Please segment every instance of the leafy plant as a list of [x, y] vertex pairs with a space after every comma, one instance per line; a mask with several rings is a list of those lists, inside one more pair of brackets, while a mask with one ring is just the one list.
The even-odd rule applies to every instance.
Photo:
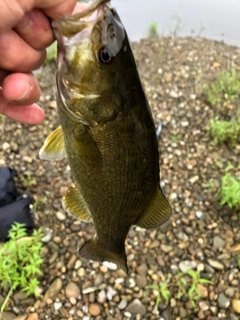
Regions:
[[150, 38], [158, 37], [158, 26], [156, 22], [152, 22], [149, 26], [148, 35]]
[[35, 177], [33, 175], [29, 174], [25, 175], [27, 176], [24, 176], [21, 178], [23, 182], [25, 187], [29, 187], [38, 185], [37, 184], [37, 181]]
[[[240, 209], [240, 176], [237, 176], [229, 172], [233, 167], [230, 163], [226, 169], [225, 168], [225, 173], [221, 180], [221, 199], [222, 197], [221, 205], [227, 204], [230, 208], [233, 208]], [[237, 168], [240, 169], [240, 166]]]
[[9, 241], [4, 244], [0, 249], [0, 287], [3, 287], [9, 290], [0, 310], [0, 317], [1, 319], [1, 314], [4, 310], [12, 293], [17, 287], [21, 287], [23, 291], [25, 291], [27, 296], [34, 293], [37, 294], [35, 291], [39, 282], [35, 277], [42, 274], [40, 267], [43, 261], [43, 260], [40, 256], [42, 246], [41, 239], [43, 235], [40, 230], [34, 230], [34, 231], [31, 237], [27, 237], [27, 233], [24, 224], [15, 223], [12, 227], [9, 233]]
[[228, 140], [231, 144], [235, 145], [239, 141], [240, 143], [240, 115], [239, 117], [232, 121], [225, 121], [221, 120], [220, 121], [218, 117], [210, 120], [209, 125], [208, 133], [212, 136], [213, 136], [214, 140], [215, 143], [228, 142]]
[[174, 276], [172, 276], [167, 280], [160, 282], [159, 286], [155, 285], [148, 286], [147, 289], [152, 289], [157, 291], [155, 306], [155, 310], [161, 301], [164, 303], [168, 304], [171, 296], [170, 287], [174, 287], [177, 291], [176, 299], [180, 299], [184, 296], [188, 297], [193, 307], [196, 308], [196, 302], [201, 297], [200, 292], [198, 288], [198, 284], [210, 284], [211, 281], [200, 277], [200, 271], [189, 270], [186, 274], [181, 272]]
[[47, 58], [45, 62], [45, 64], [47, 64], [51, 62], [56, 60], [57, 54], [57, 43], [56, 41], [53, 43], [47, 48]]
[[215, 106], [219, 106], [220, 104], [225, 103], [227, 104], [238, 97], [240, 94], [240, 77], [237, 72], [236, 69], [232, 68], [231, 71], [224, 71], [220, 72], [217, 78], [214, 82], [209, 85], [205, 85], [204, 88], [205, 87], [208, 99], [211, 105]]

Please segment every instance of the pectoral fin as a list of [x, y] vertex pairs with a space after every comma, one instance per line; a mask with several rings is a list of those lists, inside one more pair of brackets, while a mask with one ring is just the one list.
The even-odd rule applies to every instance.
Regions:
[[142, 228], [149, 229], [158, 227], [162, 225], [170, 218], [171, 214], [171, 207], [170, 205], [163, 194], [162, 190], [160, 188], [157, 192], [155, 197], [147, 210], [143, 215], [137, 222], [136, 225]]
[[95, 261], [99, 261], [101, 262], [106, 261], [114, 263], [126, 273], [128, 273], [127, 258], [126, 259], [125, 249], [120, 253], [116, 253], [108, 251], [108, 250], [99, 244], [95, 237], [90, 239], [85, 243], [83, 245], [78, 251], [79, 255], [87, 259]]
[[39, 156], [41, 159], [48, 160], [60, 160], [66, 156], [63, 133], [60, 125], [56, 130], [55, 130], [48, 136], [39, 152]]
[[75, 186], [69, 189], [66, 194], [63, 198], [62, 203], [63, 208], [70, 214], [76, 217], [85, 222], [91, 222], [92, 220], [89, 210], [80, 192], [75, 185]]

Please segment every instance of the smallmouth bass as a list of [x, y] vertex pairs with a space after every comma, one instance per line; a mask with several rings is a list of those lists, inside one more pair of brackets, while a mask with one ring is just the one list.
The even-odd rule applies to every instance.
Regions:
[[125, 249], [125, 240], [132, 225], [136, 225], [147, 229], [155, 228], [165, 223], [171, 217], [171, 208], [160, 187], [158, 142], [156, 137], [155, 128], [149, 105], [141, 83], [132, 51], [125, 29], [115, 9], [111, 8], [110, 1], [99, 0], [92, 3], [86, 10], [71, 17], [62, 17], [54, 26], [55, 35], [58, 42], [57, 99], [57, 104], [60, 126], [48, 137], [40, 151], [40, 158], [48, 160], [60, 160], [66, 155], [75, 181], [75, 186], [69, 189], [63, 200], [63, 206], [66, 211], [83, 221], [94, 223], [96, 234], [79, 249], [79, 255], [91, 260], [112, 262], [116, 264], [126, 272], [128, 271]]

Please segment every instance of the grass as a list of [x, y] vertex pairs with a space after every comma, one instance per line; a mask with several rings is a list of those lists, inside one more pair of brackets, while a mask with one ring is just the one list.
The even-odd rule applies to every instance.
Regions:
[[158, 26], [156, 22], [152, 22], [149, 26], [148, 31], [148, 36], [149, 38], [153, 38], [158, 37]]
[[[240, 208], [240, 176], [237, 176], [229, 171], [233, 168], [232, 163], [231, 165], [230, 162], [228, 166], [225, 170], [225, 174], [221, 179], [221, 205], [227, 204], [230, 208], [239, 210]], [[240, 170], [240, 166], [238, 166], [237, 170]]]
[[152, 285], [147, 287], [147, 289], [152, 289], [157, 292], [156, 297], [155, 305], [154, 309], [158, 309], [157, 308], [160, 302], [168, 305], [171, 297], [170, 287], [177, 289], [176, 299], [180, 299], [184, 296], [188, 298], [194, 308], [196, 308], [196, 302], [201, 298], [200, 292], [198, 288], [198, 284], [208, 284], [212, 283], [208, 280], [200, 277], [200, 271], [189, 270], [186, 275], [181, 272], [174, 276], [172, 276], [167, 280], [162, 281], [159, 285]]
[[53, 61], [56, 61], [57, 55], [57, 42], [55, 41], [52, 45], [47, 48], [47, 57], [45, 63], [46, 64], [48, 64]]
[[15, 223], [12, 227], [9, 233], [10, 240], [3, 245], [0, 249], [0, 286], [8, 290], [8, 293], [0, 309], [0, 320], [1, 318], [1, 313], [4, 311], [13, 291], [20, 286], [27, 296], [34, 293], [36, 294], [36, 289], [39, 282], [35, 277], [42, 274], [40, 267], [43, 261], [40, 254], [42, 247], [41, 239], [43, 235], [40, 230], [34, 231], [31, 237], [27, 237], [27, 233], [24, 224]]
[[210, 120], [209, 123], [208, 134], [212, 136], [216, 144], [223, 142], [228, 142], [233, 146], [240, 142], [240, 116], [234, 120], [230, 121], [219, 120], [219, 119], [220, 118], [216, 117], [215, 118]]
[[219, 73], [217, 79], [212, 83], [208, 85], [204, 84], [204, 88], [206, 92], [209, 103], [213, 106], [219, 107], [222, 105], [228, 105], [240, 96], [240, 77], [237, 72], [233, 67], [230, 71], [223, 71]]

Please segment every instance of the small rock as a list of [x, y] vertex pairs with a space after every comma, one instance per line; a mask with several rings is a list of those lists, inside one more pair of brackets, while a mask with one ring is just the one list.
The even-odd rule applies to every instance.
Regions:
[[141, 289], [145, 287], [147, 283], [147, 279], [146, 276], [138, 275], [136, 277], [136, 282], [137, 286]]
[[197, 211], [196, 213], [196, 217], [201, 220], [204, 220], [205, 216], [203, 212]]
[[60, 302], [54, 302], [53, 307], [54, 305], [54, 310], [57, 311], [62, 307], [62, 303]]
[[173, 247], [168, 245], [163, 244], [162, 243], [160, 247], [163, 252], [168, 253], [173, 250]]
[[97, 299], [99, 303], [104, 304], [102, 303], [106, 302], [106, 295], [105, 290], [101, 290], [98, 294], [98, 298]]
[[14, 313], [8, 312], [2, 312], [1, 315], [2, 316], [1, 319], [8, 320], [15, 320], [16, 316]]
[[127, 305], [127, 301], [124, 297], [119, 304], [118, 307], [121, 311], [122, 310], [125, 309]]
[[48, 228], [47, 227], [44, 231], [45, 234], [41, 240], [42, 242], [47, 243], [52, 239], [53, 234], [53, 230], [52, 230]]
[[144, 305], [143, 305], [139, 299], [134, 299], [128, 306], [126, 309], [126, 312], [128, 312], [132, 314], [137, 314], [137, 313], [141, 315], [144, 315], [146, 313], [146, 309]]
[[138, 267], [137, 268], [137, 273], [140, 275], [146, 275], [147, 273], [147, 271], [148, 269], [146, 264], [142, 264]]
[[57, 220], [64, 221], [66, 218], [66, 214], [60, 211], [59, 210], [56, 214], [56, 217], [59, 219]]
[[206, 311], [209, 310], [209, 304], [208, 306], [207, 302], [203, 301], [200, 301], [199, 304], [199, 306], [202, 311]]
[[80, 290], [78, 286], [75, 283], [71, 282], [66, 286], [65, 291], [66, 297], [69, 298], [73, 297], [77, 299], [80, 294]]
[[107, 267], [109, 270], [117, 270], [117, 265], [115, 263], [107, 262], [109, 261], [104, 261], [103, 264], [103, 266]]
[[10, 144], [8, 142], [4, 142], [2, 145], [2, 150], [4, 151], [10, 148]]
[[196, 268], [197, 267], [197, 263], [195, 261], [191, 261], [185, 260], [186, 261], [181, 261], [179, 264], [179, 268], [183, 273], [187, 273], [188, 271]]
[[110, 300], [111, 301], [113, 297], [118, 293], [116, 292], [118, 291], [114, 290], [110, 285], [107, 292], [107, 296], [108, 300]]
[[230, 305], [230, 302], [228, 298], [222, 293], [220, 293], [218, 297], [218, 300], [217, 300], [219, 308], [227, 309]]
[[230, 297], [233, 297], [235, 293], [235, 292], [234, 288], [229, 287], [230, 288], [228, 288], [225, 290], [225, 294]]
[[23, 156], [23, 161], [28, 163], [32, 163], [33, 159], [31, 157], [27, 156]]
[[218, 270], [222, 270], [224, 269], [224, 265], [217, 261], [212, 259], [208, 259], [208, 263], [211, 264], [209, 265]]
[[38, 320], [38, 314], [37, 313], [33, 313], [29, 315], [27, 319], [28, 320]]
[[44, 296], [43, 301], [47, 301], [48, 299], [55, 300], [55, 299], [57, 295], [61, 289], [62, 287], [62, 280], [58, 278], [57, 279], [53, 281], [51, 285], [49, 287]]
[[239, 314], [240, 314], [240, 300], [238, 299], [233, 299], [232, 302], [232, 307], [234, 311], [235, 312]]
[[93, 316], [97, 316], [101, 313], [101, 309], [98, 304], [90, 304], [89, 309], [89, 313]]
[[207, 298], [208, 296], [208, 292], [207, 288], [203, 285], [201, 284], [197, 284], [197, 287], [200, 293], [201, 298]]
[[21, 315], [17, 316], [14, 320], [26, 320], [28, 316], [26, 313], [25, 315]]
[[216, 235], [213, 239], [213, 246], [217, 249], [221, 248], [225, 246], [225, 241], [221, 238], [217, 236]]

